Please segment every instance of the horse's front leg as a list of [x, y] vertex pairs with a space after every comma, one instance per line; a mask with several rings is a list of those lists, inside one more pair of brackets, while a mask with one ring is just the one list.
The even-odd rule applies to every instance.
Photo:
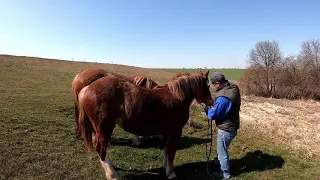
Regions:
[[168, 179], [172, 179], [176, 178], [176, 175], [174, 171], [174, 167], [173, 163], [175, 156], [176, 152], [176, 148], [177, 144], [181, 138], [182, 130], [180, 129], [171, 134], [168, 134], [168, 136], [166, 139], [166, 145], [164, 151], [164, 163], [166, 171], [166, 174]]
[[113, 166], [112, 162], [109, 158], [107, 150], [108, 146], [108, 144], [111, 138], [112, 132], [115, 126], [115, 122], [114, 124], [108, 124], [111, 126], [105, 126], [108, 128], [103, 128], [103, 127], [98, 131], [97, 132], [95, 137], [96, 145], [96, 149], [99, 154], [100, 158], [100, 162], [102, 167], [105, 172], [106, 178], [108, 180], [120, 180], [120, 179], [115, 170]]

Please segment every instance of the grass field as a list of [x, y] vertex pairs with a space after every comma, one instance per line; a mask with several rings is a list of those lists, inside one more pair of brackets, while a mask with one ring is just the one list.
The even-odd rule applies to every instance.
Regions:
[[[103, 64], [73, 62], [9, 56], [0, 56], [0, 91], [1, 95], [0, 108], [0, 179], [104, 179], [104, 173], [100, 165], [96, 151], [86, 153], [83, 141], [73, 139], [74, 127], [74, 112], [71, 94], [71, 81], [77, 73], [89, 67], [100, 67], [125, 74], [142, 73], [160, 82], [165, 82], [177, 72], [175, 71], [159, 70]], [[231, 162], [231, 169], [234, 179], [312, 179], [319, 179], [320, 159], [318, 155], [307, 155], [303, 149], [295, 150], [286, 145], [279, 143], [279, 139], [275, 138], [275, 131], [267, 133], [258, 128], [252, 119], [249, 124], [243, 121], [238, 135], [233, 142], [230, 148]], [[163, 154], [161, 143], [158, 139], [144, 139], [140, 148], [131, 147], [131, 135], [117, 127], [114, 134], [109, 153], [119, 175], [124, 179], [135, 179], [139, 180], [146, 179], [165, 179], [164, 170], [162, 166], [162, 158]], [[197, 126], [185, 125], [183, 132], [183, 136], [179, 144], [175, 160], [175, 170], [179, 179], [191, 180], [206, 179], [206, 157], [207, 123], [200, 107], [193, 104], [191, 108], [190, 118]], [[215, 153], [215, 136], [214, 134], [212, 158]], [[248, 105], [254, 109], [254, 99]]]

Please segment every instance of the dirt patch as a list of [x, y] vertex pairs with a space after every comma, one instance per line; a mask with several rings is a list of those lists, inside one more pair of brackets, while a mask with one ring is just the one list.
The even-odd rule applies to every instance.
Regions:
[[319, 134], [320, 126], [319, 121], [320, 115], [319, 111], [320, 107], [320, 103], [312, 100], [297, 100], [293, 101], [268, 98], [262, 98], [251, 96], [243, 97], [240, 115], [241, 121], [244, 125], [247, 123], [254, 126], [255, 130], [262, 131], [267, 134], [278, 142], [294, 149], [295, 150], [303, 150], [309, 155], [320, 155], [320, 132]]

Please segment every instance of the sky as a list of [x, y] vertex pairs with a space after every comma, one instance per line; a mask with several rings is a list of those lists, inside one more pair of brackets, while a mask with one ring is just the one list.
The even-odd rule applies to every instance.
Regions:
[[274, 40], [278, 42], [285, 56], [299, 53], [301, 43], [307, 40], [320, 38], [320, 1], [302, 0], [271, 0], [267, 1], [239, 0], [106, 0], [50, 0], [0, 0], [0, 54], [40, 57], [79, 61], [109, 63], [151, 68], [246, 68], [248, 55], [257, 42], [265, 40]]

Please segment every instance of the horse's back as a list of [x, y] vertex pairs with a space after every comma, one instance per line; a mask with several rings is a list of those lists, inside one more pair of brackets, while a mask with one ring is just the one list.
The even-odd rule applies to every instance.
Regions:
[[101, 68], [91, 68], [93, 69], [88, 69], [80, 73], [79, 76], [82, 80], [83, 81], [85, 82], [83, 83], [89, 83], [89, 84], [94, 81], [98, 79], [107, 75], [108, 71], [105, 70]]

